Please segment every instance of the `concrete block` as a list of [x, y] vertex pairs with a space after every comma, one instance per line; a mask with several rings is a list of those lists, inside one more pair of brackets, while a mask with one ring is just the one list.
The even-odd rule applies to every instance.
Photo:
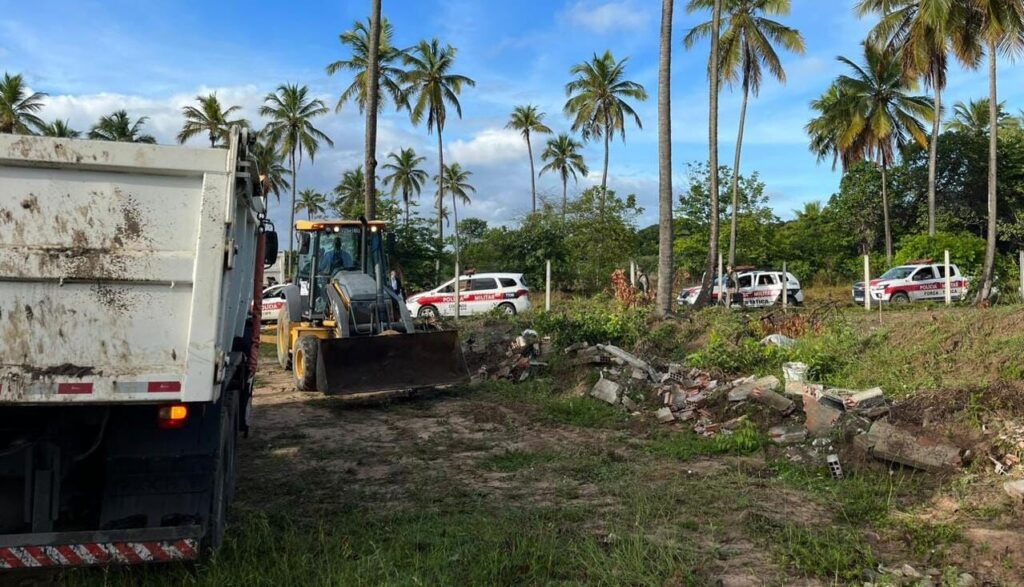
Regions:
[[595, 385], [591, 391], [590, 395], [613, 405], [619, 402], [621, 386], [617, 383], [605, 378], [601, 378]]
[[669, 407], [665, 407], [660, 409], [655, 413], [659, 421], [665, 423], [671, 422], [675, 420], [675, 416]]
[[803, 396], [804, 411], [806, 415], [806, 421], [805, 426], [811, 435], [817, 437], [823, 437], [829, 435], [838, 420], [842, 414], [841, 410], [825, 405], [812, 396], [808, 395]]
[[882, 419], [873, 423], [868, 433], [872, 447], [872, 454], [877, 458], [928, 471], [940, 471], [958, 468], [963, 465], [960, 449], [953, 445], [899, 428]]

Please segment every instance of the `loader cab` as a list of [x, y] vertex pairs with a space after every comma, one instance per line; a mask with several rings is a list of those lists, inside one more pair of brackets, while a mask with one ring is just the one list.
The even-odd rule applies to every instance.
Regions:
[[310, 321], [324, 320], [327, 316], [328, 301], [325, 290], [331, 279], [340, 274], [358, 274], [373, 275], [377, 264], [386, 272], [388, 267], [383, 238], [385, 223], [377, 221], [364, 223], [355, 220], [351, 221], [298, 221], [295, 226], [299, 233], [300, 243], [297, 267], [294, 282], [298, 286], [303, 297], [303, 319]]

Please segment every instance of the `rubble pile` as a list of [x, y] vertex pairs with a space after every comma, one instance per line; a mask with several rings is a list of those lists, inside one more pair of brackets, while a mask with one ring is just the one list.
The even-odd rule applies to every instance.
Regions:
[[535, 330], [528, 329], [517, 335], [514, 330], [489, 330], [473, 334], [464, 341], [463, 351], [472, 374], [474, 381], [491, 380], [507, 380], [519, 383], [529, 378], [535, 369], [547, 367], [545, 359], [552, 353], [552, 344], [549, 337], [540, 337]]

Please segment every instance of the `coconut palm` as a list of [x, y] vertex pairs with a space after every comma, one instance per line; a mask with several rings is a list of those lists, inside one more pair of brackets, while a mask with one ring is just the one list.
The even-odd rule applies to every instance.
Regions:
[[810, 150], [815, 154], [820, 162], [832, 157], [832, 169], [835, 170], [842, 163], [843, 172], [855, 161], [854, 153], [840, 148], [844, 135], [851, 125], [854, 114], [848, 94], [841, 85], [833, 82], [822, 96], [812, 101], [809, 107], [818, 114], [804, 127], [810, 139]]
[[[322, 142], [333, 147], [333, 142], [328, 136], [313, 125], [313, 120], [329, 111], [321, 99], [310, 98], [308, 87], [295, 84], [282, 84], [274, 92], [267, 94], [259, 111], [260, 115], [266, 117], [269, 121], [263, 131], [271, 144], [275, 145], [281, 154], [288, 154], [292, 193], [290, 209], [289, 236], [288, 242], [290, 247], [294, 244], [294, 223], [296, 196], [297, 171], [305, 154], [313, 162]], [[286, 276], [289, 267], [285, 266]]]
[[455, 264], [459, 266], [459, 256], [460, 252], [457, 205], [459, 201], [465, 205], [471, 204], [470, 192], [475, 193], [477, 189], [468, 182], [472, 172], [462, 169], [459, 163], [455, 162], [444, 167], [441, 177], [435, 176], [434, 181], [439, 187], [436, 197], [437, 197], [439, 207], [443, 207], [443, 194], [445, 190], [451, 195], [453, 223], [452, 223], [455, 246]]
[[551, 134], [551, 129], [542, 122], [546, 114], [540, 111], [535, 105], [515, 106], [512, 112], [506, 128], [519, 131], [526, 141], [530, 165], [531, 179], [532, 211], [536, 214], [536, 189], [534, 161], [532, 153], [531, 133], [542, 134]]
[[42, 128], [46, 124], [37, 115], [43, 107], [42, 98], [47, 95], [42, 92], [34, 92], [30, 94], [21, 74], [13, 75], [5, 72], [4, 76], [0, 84], [0, 133], [7, 134], [31, 134], [35, 130]]
[[390, 185], [392, 189], [391, 194], [395, 195], [400, 191], [402, 195], [407, 226], [410, 220], [410, 204], [413, 194], [417, 196], [421, 193], [423, 185], [428, 177], [427, 173], [419, 167], [427, 158], [417, 155], [413, 148], [402, 149], [397, 153], [388, 153], [389, 162], [384, 164], [382, 169], [391, 172], [383, 178], [384, 185]]
[[[326, 73], [332, 76], [344, 70], [352, 74], [352, 81], [341, 94], [334, 110], [340, 111], [347, 102], [354, 101], [361, 113], [365, 112], [368, 102], [367, 83], [367, 70], [369, 64], [371, 21], [356, 21], [352, 29], [339, 35], [340, 42], [351, 55], [348, 59], [335, 61], [326, 66]], [[405, 52], [392, 46], [393, 27], [387, 18], [381, 18], [380, 41], [378, 52], [378, 74], [379, 86], [398, 109], [406, 107], [407, 103], [402, 86], [402, 70], [400, 66]], [[377, 108], [382, 109], [385, 101], [379, 99]]]
[[565, 114], [573, 120], [572, 130], [580, 133], [585, 142], [599, 137], [604, 141], [604, 161], [601, 186], [602, 192], [606, 192], [609, 161], [610, 139], [617, 131], [625, 141], [625, 120], [632, 117], [638, 128], [642, 128], [641, 119], [627, 100], [645, 101], [648, 95], [642, 85], [625, 79], [625, 68], [629, 58], [617, 61], [609, 50], [602, 55], [594, 54], [591, 60], [574, 65], [569, 71], [574, 77], [566, 86], [567, 101], [564, 108]]
[[942, 95], [947, 83], [948, 62], [951, 52], [970, 68], [976, 67], [981, 54], [964, 41], [970, 37], [965, 35], [971, 3], [946, 0], [860, 0], [856, 8], [859, 14], [877, 13], [882, 17], [870, 34], [870, 41], [899, 52], [904, 72], [909, 77], [920, 78], [933, 89], [935, 105], [929, 149], [929, 172], [928, 213], [929, 235], [935, 235], [937, 168], [937, 145], [941, 129]]
[[41, 135], [45, 136], [63, 138], [78, 138], [81, 133], [71, 128], [67, 120], [57, 119], [44, 125], [39, 129]]
[[185, 119], [181, 130], [177, 136], [178, 143], [182, 144], [194, 137], [205, 133], [209, 139], [211, 148], [222, 146], [227, 146], [232, 127], [248, 127], [249, 123], [243, 119], [230, 119], [231, 115], [240, 110], [240, 106], [234, 105], [224, 109], [215, 93], [206, 95], [195, 96], [199, 107], [190, 105], [182, 108], [182, 113]]
[[[413, 124], [418, 124], [426, 117], [428, 133], [436, 131], [438, 150], [438, 178], [444, 176], [444, 165], [442, 133], [447, 119], [447, 108], [452, 106], [460, 119], [462, 114], [459, 96], [463, 87], [475, 87], [475, 81], [465, 76], [452, 73], [457, 50], [449, 45], [442, 46], [437, 38], [430, 41], [423, 40], [403, 55], [403, 62], [408, 69], [401, 75], [410, 101], [410, 116]], [[443, 246], [443, 226], [440, 212], [443, 200], [444, 183], [439, 183], [438, 212], [438, 256]], [[439, 271], [439, 258], [436, 266]]]
[[290, 173], [283, 164], [283, 157], [280, 151], [267, 141], [260, 132], [260, 137], [250, 151], [254, 158], [264, 195], [274, 194], [279, 201], [281, 192], [290, 188], [290, 184], [287, 177]]
[[910, 94], [916, 89], [916, 82], [905, 77], [897, 55], [890, 51], [870, 43], [864, 43], [864, 65], [858, 64], [845, 57], [839, 57], [839, 61], [851, 68], [851, 75], [841, 75], [836, 82], [846, 93], [851, 119], [839, 142], [839, 149], [848, 152], [851, 160], [869, 157], [881, 165], [882, 183], [881, 188], [887, 262], [892, 262], [892, 240], [889, 216], [887, 170], [894, 162], [897, 150], [913, 140], [923, 147], [928, 146], [928, 138], [921, 120], [931, 120], [934, 113], [932, 100], [928, 96]]
[[[959, 101], [954, 105], [953, 114], [947, 125], [948, 129], [952, 131], [981, 137], [987, 136], [990, 131], [990, 111], [988, 98], [983, 98], [976, 100], [971, 100], [967, 102]], [[997, 108], [997, 125], [1000, 129], [1020, 127], [1021, 121], [1007, 114], [1005, 110], [1006, 102], [1001, 102]]]
[[[365, 194], [366, 186], [365, 175], [362, 167], [357, 167], [351, 170], [344, 172], [342, 178], [333, 190], [336, 198], [331, 205], [343, 218], [356, 218], [365, 214]], [[381, 192], [377, 191], [378, 200]]]
[[315, 216], [319, 216], [324, 213], [327, 200], [326, 196], [310, 188], [306, 188], [299, 193], [295, 209], [296, 212], [306, 211], [307, 215], [307, 219], [311, 220]]
[[671, 60], [673, 0], [662, 0], [662, 15], [660, 37], [658, 100], [659, 126], [658, 132], [659, 166], [659, 233], [658, 278], [656, 304], [656, 313], [661, 316], [666, 316], [672, 312], [673, 230], [672, 190], [671, 111]]
[[[748, 103], [751, 96], [757, 97], [764, 77], [763, 69], [782, 84], [786, 83], [786, 75], [775, 45], [798, 54], [805, 53], [805, 42], [800, 32], [768, 17], [789, 15], [791, 0], [724, 0], [719, 70], [724, 81], [741, 84], [743, 96], [740, 112], [731, 187], [732, 203], [728, 264], [731, 269], [735, 267], [736, 239], [739, 199], [740, 164]], [[710, 34], [711, 22], [706, 22], [692, 29], [683, 41], [689, 49], [699, 40]], [[713, 8], [713, 0], [689, 0], [688, 12]]]
[[111, 141], [155, 144], [157, 140], [151, 135], [142, 133], [142, 128], [149, 118], [144, 116], [133, 121], [126, 111], [122, 109], [114, 112], [109, 115], [101, 117], [88, 133], [89, 139]]
[[567, 206], [567, 183], [570, 176], [578, 183], [578, 175], [586, 175], [589, 171], [581, 151], [583, 145], [566, 133], [561, 133], [556, 137], [548, 140], [544, 151], [541, 156], [542, 160], [548, 162], [540, 169], [540, 174], [547, 172], [558, 173], [563, 184], [562, 213], [564, 219]]
[[976, 300], [980, 304], [991, 296], [994, 277], [997, 232], [998, 142], [999, 104], [997, 86], [998, 53], [1015, 54], [1024, 49], [1024, 4], [1019, 0], [969, 0], [970, 11], [965, 28], [968, 32], [964, 36], [974, 41], [974, 50], [987, 54], [989, 69], [989, 151], [987, 242], [982, 281]]

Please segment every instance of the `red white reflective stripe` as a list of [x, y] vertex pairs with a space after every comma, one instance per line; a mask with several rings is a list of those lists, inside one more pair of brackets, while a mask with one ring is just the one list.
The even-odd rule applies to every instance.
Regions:
[[181, 392], [181, 381], [153, 381], [148, 383], [147, 391], [151, 393], [168, 392]]
[[193, 559], [197, 557], [198, 543], [197, 539], [183, 539], [175, 541], [125, 542], [109, 543], [91, 543], [49, 546], [25, 546], [0, 548], [0, 569], [83, 566], [111, 563], [129, 563], [166, 562]]
[[89, 382], [75, 382], [71, 383], [62, 383], [58, 384], [58, 394], [91, 394], [93, 390], [93, 383]]

